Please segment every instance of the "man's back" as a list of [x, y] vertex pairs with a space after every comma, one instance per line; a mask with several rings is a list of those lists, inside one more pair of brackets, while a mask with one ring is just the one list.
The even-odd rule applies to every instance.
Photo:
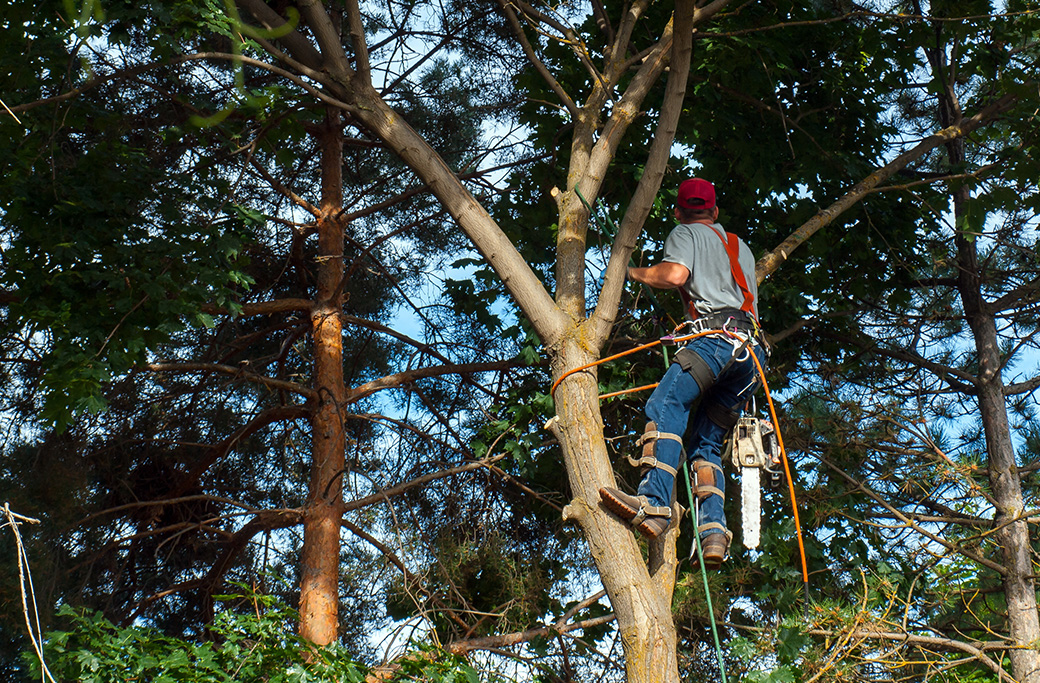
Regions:
[[[726, 234], [721, 225], [695, 222], [680, 224], [673, 229], [666, 240], [663, 261], [683, 265], [690, 271], [690, 276], [682, 288], [700, 314], [704, 315], [724, 309], [740, 309], [744, 301], [744, 296], [734, 278], [725, 242]], [[758, 317], [758, 300], [757, 285], [754, 275], [755, 261], [750, 249], [742, 240], [738, 240], [739, 248], [739, 262], [744, 274], [747, 285], [754, 297], [754, 315]]]

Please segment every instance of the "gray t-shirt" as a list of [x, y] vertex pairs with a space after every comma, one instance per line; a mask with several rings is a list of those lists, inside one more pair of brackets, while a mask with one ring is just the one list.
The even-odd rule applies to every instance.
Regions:
[[[682, 288], [702, 316], [726, 308], [741, 308], [745, 297], [733, 276], [726, 244], [720, 237], [726, 238], [722, 225], [716, 224], [690, 223], [677, 225], [670, 233], [665, 243], [663, 261], [684, 265], [691, 273]], [[755, 260], [750, 248], [739, 239], [738, 259], [748, 287], [754, 297], [753, 308], [755, 317], [758, 318], [758, 295], [755, 274]]]

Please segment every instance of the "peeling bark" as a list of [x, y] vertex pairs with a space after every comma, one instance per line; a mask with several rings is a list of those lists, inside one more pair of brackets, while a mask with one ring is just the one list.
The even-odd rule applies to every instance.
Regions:
[[304, 511], [304, 540], [301, 557], [300, 635], [319, 645], [335, 642], [338, 632], [338, 596], [340, 525], [344, 507], [342, 496], [342, 478], [345, 466], [345, 439], [341, 411], [345, 396], [342, 354], [342, 295], [344, 228], [337, 217], [342, 207], [342, 137], [340, 113], [330, 110], [320, 136], [322, 183], [322, 218], [318, 221], [317, 298], [311, 317], [314, 352], [314, 387], [318, 395], [317, 407], [312, 414], [312, 471], [307, 501]]

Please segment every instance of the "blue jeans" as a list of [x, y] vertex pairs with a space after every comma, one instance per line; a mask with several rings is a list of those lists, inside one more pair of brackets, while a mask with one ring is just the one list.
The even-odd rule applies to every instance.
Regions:
[[[722, 443], [727, 430], [709, 419], [705, 413], [705, 406], [710, 403], [739, 414], [757, 388], [757, 370], [749, 352], [744, 352], [719, 376], [734, 354], [734, 345], [725, 338], [713, 335], [692, 340], [687, 347], [697, 353], [711, 367], [717, 379], [708, 390], [692, 417], [693, 421], [684, 445], [689, 460], [704, 459], [721, 467]], [[691, 409], [701, 392], [697, 382], [676, 363], [672, 363], [646, 405], [646, 414], [649, 420], [656, 423], [658, 431], [675, 434], [684, 439]], [[671, 506], [674, 477], [663, 469], [653, 468], [643, 477], [638, 488], [639, 495], [645, 495], [653, 506]], [[700, 505], [699, 526], [714, 522], [726, 526], [722, 498], [711, 494]], [[659, 438], [654, 444], [656, 459], [678, 469], [682, 449], [677, 441]], [[764, 368], [765, 354], [762, 346], [756, 344], [747, 348], [755, 353]], [[725, 490], [725, 477], [719, 470], [716, 474], [716, 487]], [[702, 537], [721, 531], [712, 529], [702, 533]]]

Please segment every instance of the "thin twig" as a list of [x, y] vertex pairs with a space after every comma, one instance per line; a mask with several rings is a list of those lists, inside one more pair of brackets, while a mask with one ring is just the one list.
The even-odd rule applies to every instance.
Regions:
[[[39, 620], [39, 614], [26, 552], [24, 548], [18, 528], [20, 522], [39, 524], [39, 520], [16, 514], [10, 510], [9, 503], [5, 502], [3, 508], [7, 523], [1, 526], [10, 526], [15, 539], [20, 590], [24, 617], [29, 637], [40, 663], [42, 674], [53, 683], [57, 683], [46, 665], [43, 652], [43, 638]], [[33, 618], [30, 617], [29, 608], [30, 598], [32, 606]], [[35, 634], [33, 627], [33, 621], [35, 621]], [[25, 588], [28, 584], [28, 594]]]

